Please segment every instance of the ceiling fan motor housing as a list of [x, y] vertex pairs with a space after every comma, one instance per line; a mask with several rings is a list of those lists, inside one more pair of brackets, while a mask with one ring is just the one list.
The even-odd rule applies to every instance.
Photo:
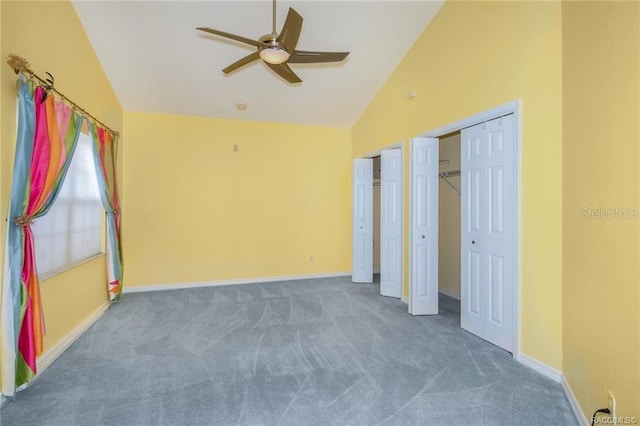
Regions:
[[268, 48], [279, 48], [285, 50], [287, 50], [282, 44], [277, 41], [278, 34], [268, 34], [259, 38], [260, 42], [264, 43], [264, 47], [258, 47], [258, 50], [260, 50]]

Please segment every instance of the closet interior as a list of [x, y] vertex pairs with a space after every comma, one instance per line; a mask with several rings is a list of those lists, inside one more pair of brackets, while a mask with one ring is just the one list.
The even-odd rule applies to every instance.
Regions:
[[439, 235], [438, 248], [439, 252], [438, 261], [439, 292], [460, 300], [461, 268], [461, 250], [460, 246], [461, 236], [461, 207], [460, 146], [461, 136], [459, 132], [440, 137], [439, 146], [440, 173], [439, 186]]

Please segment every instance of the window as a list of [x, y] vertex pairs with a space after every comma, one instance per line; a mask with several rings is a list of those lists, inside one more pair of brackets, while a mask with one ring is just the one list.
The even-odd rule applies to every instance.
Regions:
[[104, 221], [104, 211], [100, 198], [93, 157], [91, 136], [81, 133], [65, 180], [55, 203], [46, 215], [37, 219], [32, 227], [35, 239], [36, 263], [39, 277], [45, 277], [68, 268], [102, 252], [102, 233]]

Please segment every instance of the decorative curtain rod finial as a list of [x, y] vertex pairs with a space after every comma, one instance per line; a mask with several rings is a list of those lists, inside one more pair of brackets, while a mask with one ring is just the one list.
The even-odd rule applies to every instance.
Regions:
[[30, 66], [29, 62], [25, 59], [17, 55], [10, 53], [7, 58], [7, 63], [14, 71], [17, 74], [21, 72], [27, 72], [31, 73]]

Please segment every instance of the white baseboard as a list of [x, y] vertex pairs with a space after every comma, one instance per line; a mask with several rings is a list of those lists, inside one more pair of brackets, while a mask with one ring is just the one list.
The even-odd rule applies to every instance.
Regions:
[[515, 360], [519, 361], [522, 364], [540, 373], [558, 383], [560, 383], [562, 378], [562, 373], [556, 369], [545, 364], [521, 352], [520, 352]]
[[110, 305], [109, 301], [105, 301], [102, 305], [87, 318], [75, 327], [71, 332], [55, 345], [40, 356], [37, 361], [38, 374], [31, 380], [34, 380], [48, 367], [85, 332], [90, 327], [100, 318], [109, 307]]
[[[106, 301], [88, 317], [79, 324], [68, 334], [60, 341], [37, 358], [37, 373], [29, 382], [24, 384], [15, 391], [18, 391], [22, 390], [39, 378], [43, 371], [47, 368], [65, 351], [95, 323], [104, 313], [110, 306], [110, 301]], [[8, 400], [2, 395], [0, 398], [0, 408]]]
[[402, 302], [408, 305], [409, 301], [408, 297], [402, 296], [401, 299]]
[[350, 270], [344, 272], [339, 272], [315, 274], [291, 275], [285, 276], [263, 277], [240, 279], [218, 280], [213, 281], [197, 282], [172, 283], [166, 284], [149, 285], [130, 287], [125, 286], [122, 293], [133, 293], [159, 291], [180, 289], [204, 287], [248, 284], [282, 281], [290, 281], [306, 279], [324, 278], [346, 276], [352, 275]]
[[576, 418], [581, 426], [588, 426], [589, 424], [565, 376], [560, 371], [541, 362], [521, 352], [520, 352], [516, 359], [522, 364], [561, 384], [564, 392], [570, 404]]
[[460, 300], [461, 298], [460, 294], [455, 293], [445, 289], [440, 289], [437, 291], [442, 294], [448, 296], [457, 300]]
[[588, 426], [589, 422], [585, 416], [575, 396], [565, 376], [562, 374], [561, 380], [561, 384], [565, 394], [571, 406], [575, 416], [581, 426]]

